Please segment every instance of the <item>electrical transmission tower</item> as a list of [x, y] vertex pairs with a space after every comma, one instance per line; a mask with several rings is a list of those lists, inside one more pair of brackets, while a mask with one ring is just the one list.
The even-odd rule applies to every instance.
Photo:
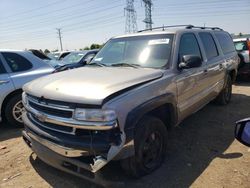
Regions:
[[124, 9], [126, 12], [126, 19], [125, 32], [128, 33], [133, 33], [137, 31], [136, 14], [136, 12], [134, 8], [134, 0], [126, 0], [126, 7]]
[[62, 42], [62, 38], [61, 33], [62, 35], [61, 30], [61, 28], [56, 28], [59, 40], [60, 40], [60, 45], [61, 51], [63, 51]]
[[152, 18], [152, 4], [153, 6], [152, 0], [142, 0], [145, 5], [145, 20], [144, 18], [143, 22], [146, 23], [146, 29], [152, 29], [152, 23], [153, 25]]

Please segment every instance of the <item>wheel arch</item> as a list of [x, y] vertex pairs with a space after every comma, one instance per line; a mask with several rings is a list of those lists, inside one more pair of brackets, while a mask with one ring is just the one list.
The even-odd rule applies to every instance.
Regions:
[[4, 118], [5, 118], [5, 116], [4, 111], [9, 100], [14, 96], [18, 94], [22, 94], [23, 90], [22, 92], [22, 89], [18, 89], [16, 90], [15, 90], [8, 94], [3, 101], [1, 108], [1, 117]]
[[145, 102], [129, 112], [127, 117], [126, 119], [125, 128], [125, 132], [127, 136], [128, 140], [133, 139], [134, 128], [141, 119], [142, 118], [146, 115], [150, 115], [159, 118], [166, 126], [168, 130], [171, 130], [176, 124], [178, 119], [177, 116], [176, 102], [175, 98], [173, 94], [165, 94], [160, 96], [159, 96], [149, 100]]

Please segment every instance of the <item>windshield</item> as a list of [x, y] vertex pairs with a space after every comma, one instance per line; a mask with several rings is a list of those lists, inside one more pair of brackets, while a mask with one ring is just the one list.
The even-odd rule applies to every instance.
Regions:
[[155, 35], [139, 36], [111, 39], [102, 49], [95, 57], [91, 63], [97, 63], [102, 64], [108, 66], [120, 65], [125, 64], [137, 65], [142, 67], [159, 68], [165, 66], [168, 62], [170, 55], [173, 38], [173, 34], [164, 34], [160, 35]]
[[80, 62], [82, 58], [86, 55], [86, 52], [71, 52], [70, 54], [63, 58], [62, 62], [61, 63], [65, 65], [66, 64], [76, 63]]
[[234, 42], [235, 47], [237, 51], [240, 51], [247, 50], [247, 42], [245, 41], [236, 41], [238, 42]]

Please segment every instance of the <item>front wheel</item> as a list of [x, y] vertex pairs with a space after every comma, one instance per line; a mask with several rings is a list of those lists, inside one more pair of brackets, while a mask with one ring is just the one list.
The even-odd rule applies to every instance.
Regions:
[[165, 156], [167, 140], [167, 131], [166, 127], [163, 122], [159, 119], [151, 116], [146, 116], [136, 126], [134, 142], [135, 146], [135, 156], [122, 160], [121, 163], [122, 168], [130, 175], [136, 177], [140, 177], [150, 173], [156, 169], [161, 165], [164, 160]]
[[216, 99], [216, 101], [218, 104], [225, 105], [229, 103], [231, 99], [232, 93], [232, 80], [230, 76], [228, 74], [227, 76], [225, 86], [221, 92]]
[[24, 107], [22, 103], [21, 94], [16, 94], [18, 95], [15, 95], [8, 101], [6, 106], [5, 109], [5, 117], [7, 121], [11, 126], [16, 127], [22, 127], [23, 125], [22, 114], [24, 110]]

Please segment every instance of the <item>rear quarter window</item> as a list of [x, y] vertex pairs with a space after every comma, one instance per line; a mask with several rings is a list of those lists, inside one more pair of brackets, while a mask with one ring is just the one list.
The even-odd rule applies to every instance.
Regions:
[[224, 54], [227, 54], [235, 51], [235, 49], [234, 44], [230, 35], [226, 33], [215, 33], [215, 35], [218, 40], [222, 50]]
[[32, 63], [29, 61], [24, 57], [16, 53], [10, 52], [3, 52], [2, 54], [10, 68], [11, 68], [12, 72], [15, 72], [26, 71], [32, 68]]

